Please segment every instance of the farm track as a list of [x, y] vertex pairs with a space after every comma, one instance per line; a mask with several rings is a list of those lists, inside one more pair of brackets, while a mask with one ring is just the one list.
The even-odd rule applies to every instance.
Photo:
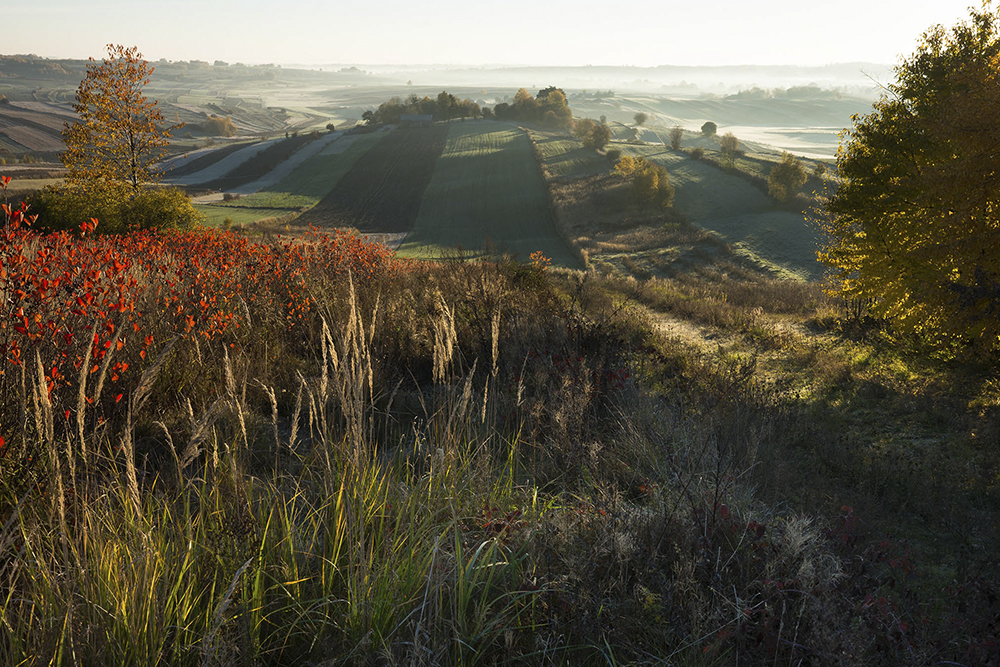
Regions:
[[395, 130], [364, 154], [340, 180], [329, 194], [315, 206], [297, 219], [297, 225], [334, 226], [352, 226], [363, 232], [392, 234], [406, 232], [411, 229], [419, 211], [423, 194], [433, 175], [436, 163], [445, 145], [448, 133], [448, 126], [436, 126], [428, 129]]

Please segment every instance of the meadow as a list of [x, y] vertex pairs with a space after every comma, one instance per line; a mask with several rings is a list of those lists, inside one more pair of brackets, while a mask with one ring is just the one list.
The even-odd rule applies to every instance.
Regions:
[[[679, 226], [707, 231], [716, 237], [715, 245], [724, 244], [746, 261], [774, 275], [800, 280], [818, 280], [823, 272], [815, 257], [821, 241], [818, 230], [809, 224], [799, 199], [791, 205], [781, 205], [766, 194], [766, 174], [774, 157], [738, 156], [736, 169], [725, 169], [718, 158], [693, 159], [689, 153], [654, 145], [613, 142], [606, 147], [626, 155], [643, 157], [665, 166], [675, 189], [675, 198], [670, 212], [641, 211], [628, 203], [625, 183], [613, 176], [611, 164], [591, 151], [586, 151], [579, 141], [537, 132], [533, 135], [558, 209], [561, 202], [575, 209], [564, 215], [563, 227], [598, 263], [609, 262], [609, 270], [632, 272], [641, 278], [655, 275], [676, 258], [677, 239], [669, 240], [667, 227]], [[636, 254], [655, 250], [655, 255], [644, 260]], [[702, 252], [714, 253], [709, 244], [700, 244]], [[574, 202], [582, 202], [587, 211], [576, 210]]]
[[739, 176], [722, 172], [718, 167], [660, 147], [643, 147], [621, 146], [623, 154], [642, 155], [666, 167], [676, 190], [675, 209], [687, 217], [694, 225], [714, 232], [740, 253], [783, 276], [814, 280], [822, 277], [822, 269], [816, 260], [820, 239], [818, 231], [808, 224], [802, 211], [787, 209]]
[[992, 654], [992, 522], [999, 508], [995, 457], [982, 444], [997, 429], [996, 388], [985, 369], [949, 367], [911, 355], [874, 329], [856, 328], [810, 283], [776, 280], [719, 262], [673, 277], [644, 282], [550, 268], [540, 255], [525, 265], [502, 256], [444, 263], [408, 261], [348, 234], [261, 242], [222, 232], [108, 236], [37, 235], [15, 210], [5, 225], [0, 288], [19, 299], [4, 315], [0, 471], [0, 661], [6, 664], [498, 663], [503, 664], [914, 664], [987, 662]]

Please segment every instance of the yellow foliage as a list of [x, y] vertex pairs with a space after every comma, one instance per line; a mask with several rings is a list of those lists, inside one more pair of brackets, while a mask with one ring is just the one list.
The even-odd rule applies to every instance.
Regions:
[[948, 31], [939, 26], [925, 34], [918, 51], [897, 68], [897, 80], [868, 116], [858, 117], [837, 157], [838, 169], [843, 182], [829, 202], [822, 224], [830, 240], [818, 257], [832, 269], [833, 293], [849, 298], [874, 300], [873, 312], [892, 321], [897, 331], [913, 334], [948, 354], [994, 353], [1000, 350], [1000, 184], [995, 175], [1000, 172], [1000, 49], [996, 16], [986, 9], [971, 11], [971, 20]]
[[84, 79], [78, 88], [74, 108], [81, 118], [78, 123], [67, 126], [63, 133], [67, 150], [59, 156], [69, 171], [66, 179], [69, 184], [127, 184], [133, 193], [138, 193], [142, 184], [156, 181], [159, 175], [150, 168], [164, 153], [172, 127], [167, 127], [155, 100], [151, 101], [142, 93], [154, 69], [142, 58], [136, 47], [126, 48], [120, 45], [108, 45], [108, 57], [99, 65], [91, 57]]

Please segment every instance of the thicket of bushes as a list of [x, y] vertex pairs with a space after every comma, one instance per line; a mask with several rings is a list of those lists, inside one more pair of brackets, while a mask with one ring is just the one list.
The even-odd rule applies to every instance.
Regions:
[[125, 188], [106, 187], [98, 184], [84, 186], [50, 186], [39, 191], [28, 199], [32, 214], [38, 215], [40, 228], [55, 230], [77, 230], [82, 223], [96, 217], [100, 221], [99, 228], [100, 233], [125, 233], [138, 230], [180, 230], [193, 229], [201, 223], [202, 217], [192, 205], [188, 196], [181, 189], [152, 187], [133, 194]]

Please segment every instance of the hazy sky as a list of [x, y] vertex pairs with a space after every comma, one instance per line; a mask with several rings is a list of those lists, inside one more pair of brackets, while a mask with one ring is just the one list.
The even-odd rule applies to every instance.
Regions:
[[933, 24], [952, 25], [968, 16], [967, 6], [980, 4], [977, 0], [750, 0], [599, 2], [591, 0], [382, 0], [373, 2], [334, 0], [93, 0], [3, 0], [0, 50], [2, 54], [29, 53], [56, 58], [102, 57], [105, 43], [136, 45], [147, 59], [299, 63], [433, 64], [638, 65], [822, 64], [856, 61], [896, 64], [899, 56], [912, 53], [921, 34]]

